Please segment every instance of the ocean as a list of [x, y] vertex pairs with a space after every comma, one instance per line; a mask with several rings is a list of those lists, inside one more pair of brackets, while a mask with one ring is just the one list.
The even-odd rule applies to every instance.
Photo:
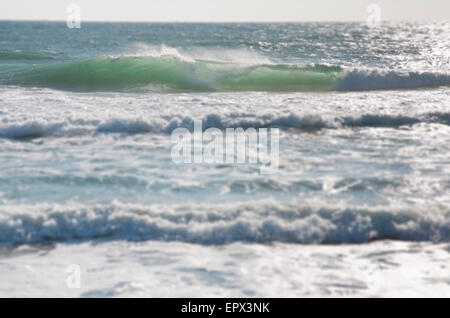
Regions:
[[[450, 23], [384, 23], [373, 29], [362, 23], [230, 23], [222, 24], [168, 23], [83, 23], [80, 29], [69, 29], [64, 22], [26, 22], [0, 21], [0, 250], [0, 296], [135, 297], [235, 297], [450, 296]], [[205, 129], [279, 129], [279, 162], [276, 173], [263, 174], [255, 164], [175, 163], [172, 156], [173, 132], [180, 128], [193, 133], [196, 120]]]

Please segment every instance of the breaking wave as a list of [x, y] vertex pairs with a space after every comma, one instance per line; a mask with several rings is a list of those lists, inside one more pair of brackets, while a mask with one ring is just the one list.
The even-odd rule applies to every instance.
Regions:
[[175, 55], [163, 55], [161, 56], [126, 56], [114, 58], [104, 58], [75, 62], [36, 66], [12, 73], [0, 78], [0, 84], [53, 88], [72, 91], [115, 91], [152, 90], [222, 92], [257, 91], [272, 92], [310, 92], [335, 90], [340, 91], [352, 91], [386, 89], [407, 89], [450, 85], [450, 75], [443, 74], [411, 72], [407, 73], [385, 72], [379, 71], [345, 70], [338, 66], [317, 65], [305, 66], [282, 64], [262, 64], [252, 65], [200, 59], [188, 60]]
[[433, 124], [450, 125], [450, 113], [434, 112], [411, 115], [399, 115], [365, 114], [341, 116], [289, 113], [274, 114], [251, 117], [240, 117], [234, 114], [228, 115], [209, 114], [201, 118], [194, 118], [187, 115], [175, 115], [168, 117], [155, 117], [146, 119], [140, 118], [114, 118], [105, 120], [95, 119], [89, 120], [69, 118], [58, 121], [41, 119], [22, 122], [9, 122], [0, 124], [0, 138], [21, 140], [51, 137], [65, 137], [90, 136], [101, 134], [117, 134], [128, 135], [152, 133], [157, 134], [169, 134], [178, 128], [185, 128], [193, 132], [195, 119], [201, 119], [203, 130], [214, 127], [223, 130], [227, 128], [279, 128], [283, 130], [314, 131], [325, 129], [360, 128], [368, 127], [379, 128], [388, 128], [411, 127], [417, 124]]
[[412, 241], [450, 242], [450, 211], [435, 211], [430, 207], [409, 209], [400, 207], [372, 208], [368, 207], [328, 206], [300, 202], [278, 203], [271, 201], [216, 205], [189, 204], [177, 205], [144, 205], [113, 203], [109, 205], [66, 205], [4, 206], [0, 207], [0, 244], [4, 245], [100, 239], [142, 241], [152, 240], [161, 241], [177, 241], [201, 244], [225, 244], [237, 242], [271, 243], [276, 242], [311, 244], [342, 243], [362, 243], [377, 240], [390, 239]]
[[341, 69], [337, 67], [330, 67], [321, 65], [300, 67], [287, 65], [245, 65], [230, 63], [200, 60], [192, 62], [183, 60], [174, 56], [146, 57], [135, 57], [105, 58], [72, 63], [42, 66], [16, 73], [9, 77], [2, 80], [3, 84], [45, 87], [68, 90], [81, 91], [106, 91], [125, 90], [154, 86], [183, 91], [320, 91], [328, 90], [333, 84]]
[[446, 74], [433, 73], [429, 72], [398, 72], [391, 71], [387, 72], [354, 70], [347, 73], [337, 81], [333, 88], [334, 90], [343, 91], [355, 91], [391, 89], [408, 89], [447, 86], [450, 85], [450, 75]]

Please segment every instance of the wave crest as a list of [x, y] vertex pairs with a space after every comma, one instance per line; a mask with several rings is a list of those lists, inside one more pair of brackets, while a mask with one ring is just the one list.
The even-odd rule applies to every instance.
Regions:
[[[326, 129], [359, 128], [369, 127], [376, 128], [398, 128], [404, 126], [413, 126], [417, 124], [433, 124], [450, 125], [450, 113], [434, 112], [407, 116], [403, 115], [393, 115], [365, 114], [349, 116], [332, 116], [308, 114], [286, 113], [254, 117], [240, 117], [232, 115], [222, 116], [215, 114], [209, 114], [201, 118], [203, 130], [214, 127], [223, 130], [227, 128], [279, 128], [283, 130], [292, 129], [305, 132]], [[128, 135], [152, 133], [157, 134], [171, 134], [176, 128], [185, 128], [194, 132], [195, 117], [175, 115], [169, 118], [157, 117], [147, 120], [140, 118], [115, 118], [103, 121], [99, 120], [80, 120], [70, 118], [60, 121], [30, 121], [4, 124], [0, 125], [0, 138], [21, 140], [51, 137], [69, 137], [102, 134], [117, 134]]]
[[360, 91], [371, 90], [404, 89], [435, 87], [450, 85], [450, 75], [444, 74], [425, 72], [397, 72], [391, 71], [387, 72], [379, 71], [354, 70], [345, 73], [334, 85], [332, 89], [339, 91]]
[[88, 240], [101, 238], [114, 240], [123, 239], [135, 241], [155, 240], [160, 241], [178, 241], [201, 244], [225, 244], [237, 242], [251, 242], [266, 243], [279, 242], [308, 244], [313, 243], [362, 243], [375, 240], [393, 239], [411, 241], [450, 242], [450, 212], [434, 211], [429, 207], [412, 211], [408, 208], [396, 207], [379, 208], [327, 206], [297, 202], [281, 203], [267, 201], [261, 202], [215, 205], [150, 205], [146, 206], [115, 203], [108, 205], [89, 206], [85, 205], [63, 206], [4, 206], [0, 208], [0, 243], [4, 245], [67, 241], [74, 240]]
[[341, 69], [337, 67], [331, 67], [320, 65], [315, 66], [267, 65], [249, 65], [201, 60], [190, 62], [173, 56], [147, 57], [129, 57], [107, 58], [64, 64], [42, 66], [16, 73], [0, 80], [3, 84], [45, 87], [78, 91], [110, 91], [148, 88], [150, 86], [182, 91], [325, 91], [331, 87]]
[[165, 50], [156, 54], [150, 54], [146, 56], [128, 56], [40, 66], [16, 72], [0, 79], [1, 84], [44, 87], [75, 91], [143, 91], [154, 90], [239, 92], [245, 91], [286, 92], [343, 91], [353, 91], [391, 89], [407, 89], [433, 87], [450, 85], [450, 75], [426, 72], [391, 72], [358, 70], [346, 71], [339, 66], [317, 65], [311, 66], [263, 64], [250, 65], [224, 61], [190, 59], [180, 55], [177, 51]]

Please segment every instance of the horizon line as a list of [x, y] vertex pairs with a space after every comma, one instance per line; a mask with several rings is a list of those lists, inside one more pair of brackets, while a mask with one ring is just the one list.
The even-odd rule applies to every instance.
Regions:
[[[80, 23], [150, 23], [195, 23], [199, 24], [203, 23], [207, 24], [220, 23], [262, 23], [260, 24], [269, 23], [363, 23], [367, 20], [317, 20], [279, 21], [275, 21], [265, 20], [259, 21], [255, 20], [241, 21], [224, 20], [214, 21], [196, 21], [174, 20], [137, 20], [133, 21], [127, 20], [100, 20], [82, 19]], [[385, 19], [381, 21], [381, 23], [392, 22], [429, 22], [450, 23], [450, 19], [426, 19], [422, 20], [414, 19]], [[58, 22], [65, 23], [67, 20], [51, 19], [6, 19], [0, 18], [0, 22]]]

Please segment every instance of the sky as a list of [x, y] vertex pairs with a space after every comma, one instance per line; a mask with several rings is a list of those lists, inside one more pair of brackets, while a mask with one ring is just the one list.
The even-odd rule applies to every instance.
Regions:
[[19, 0], [1, 0], [0, 5], [0, 20], [54, 20], [65, 21], [69, 15], [66, 11], [68, 5], [74, 3], [80, 7], [82, 21], [140, 21], [215, 22], [275, 22], [328, 21], [365, 21], [370, 13], [365, 12], [369, 4], [377, 4], [381, 8], [381, 20], [414, 20], [418, 21], [439, 20], [450, 21], [450, 0], [120, 0]]

